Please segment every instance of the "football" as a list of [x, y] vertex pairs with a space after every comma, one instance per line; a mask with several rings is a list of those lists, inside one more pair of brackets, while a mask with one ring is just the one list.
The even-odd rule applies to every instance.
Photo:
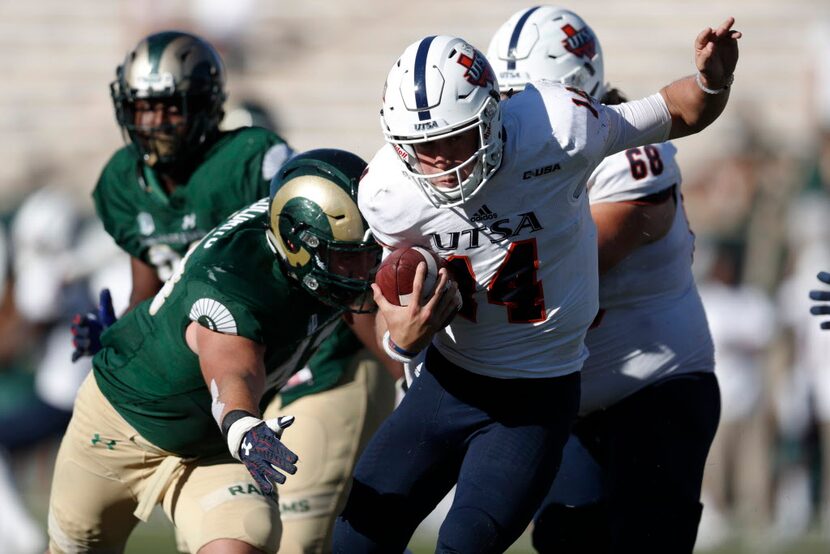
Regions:
[[422, 305], [432, 295], [438, 280], [438, 270], [447, 264], [444, 260], [426, 248], [415, 246], [406, 248], [400, 248], [392, 252], [383, 262], [378, 269], [374, 282], [379, 286], [385, 298], [391, 303], [398, 306], [406, 306], [410, 303], [415, 275], [419, 263], [426, 262], [427, 270], [421, 297]]

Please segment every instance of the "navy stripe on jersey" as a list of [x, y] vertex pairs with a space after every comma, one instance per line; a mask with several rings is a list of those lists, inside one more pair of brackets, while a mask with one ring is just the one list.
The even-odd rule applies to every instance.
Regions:
[[508, 70], [515, 70], [515, 52], [521, 32], [531, 14], [540, 8], [537, 6], [527, 10], [518, 21], [511, 36], [508, 49]]
[[431, 36], [423, 39], [418, 48], [416, 55], [414, 73], [414, 86], [419, 119], [421, 121], [430, 119], [430, 111], [427, 109], [429, 105], [427, 97], [425, 77], [426, 73], [426, 63], [427, 57], [431, 43], [437, 37]]

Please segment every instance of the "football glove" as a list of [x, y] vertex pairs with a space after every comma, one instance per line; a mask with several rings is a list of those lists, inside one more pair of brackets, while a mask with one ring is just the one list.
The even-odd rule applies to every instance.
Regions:
[[[811, 300], [823, 302], [830, 302], [830, 290], [812, 290], [809, 294]], [[810, 310], [813, 315], [826, 315], [830, 314], [830, 304], [817, 304], [812, 306]], [[820, 281], [827, 284], [830, 284], [830, 273], [822, 271], [817, 276]], [[830, 321], [824, 321], [820, 323], [820, 327], [825, 330], [830, 330]]]
[[97, 312], [89, 312], [85, 314], [77, 314], [72, 318], [71, 328], [74, 350], [71, 358], [73, 363], [84, 356], [91, 356], [97, 353], [101, 348], [100, 337], [104, 330], [116, 322], [110, 291], [106, 288], [101, 291]]
[[290, 474], [296, 473], [298, 456], [285, 446], [280, 440], [283, 430], [294, 422], [294, 416], [285, 416], [267, 420], [262, 420], [243, 410], [233, 410], [227, 414], [223, 420], [222, 429], [232, 456], [244, 464], [259, 486], [263, 495], [271, 496], [275, 493], [274, 483], [283, 484], [287, 478], [281, 471]]

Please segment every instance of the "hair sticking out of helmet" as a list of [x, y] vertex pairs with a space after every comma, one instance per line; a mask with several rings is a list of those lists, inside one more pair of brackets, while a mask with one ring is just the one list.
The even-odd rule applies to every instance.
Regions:
[[[385, 138], [395, 149], [407, 175], [436, 207], [449, 207], [464, 203], [481, 189], [500, 166], [503, 148], [501, 114], [497, 82], [491, 66], [483, 54], [462, 39], [449, 36], [431, 36], [418, 41], [409, 46], [389, 72], [384, 91], [381, 125]], [[462, 160], [447, 160], [428, 169], [425, 165], [423, 151], [434, 145], [433, 157], [448, 157], [442, 147], [469, 131], [476, 141]]]
[[221, 58], [211, 45], [195, 35], [178, 31], [166, 31], [150, 35], [139, 42], [116, 70], [116, 79], [110, 85], [117, 120], [123, 131], [148, 165], [177, 163], [194, 155], [216, 131], [223, 116], [223, 104], [225, 100], [225, 70]]
[[371, 284], [380, 261], [381, 249], [373, 239], [367, 224], [358, 210], [357, 201], [358, 182], [367, 164], [359, 157], [343, 150], [317, 149], [296, 155], [284, 164], [271, 183], [270, 202], [270, 227], [267, 234], [283, 265], [284, 271], [306, 291], [324, 303], [355, 312], [372, 311]]
[[491, 40], [488, 50], [488, 56], [497, 74], [502, 92], [523, 90], [530, 81], [548, 79], [581, 89], [596, 98], [602, 98], [605, 91], [603, 59], [601, 47], [596, 35], [580, 16], [569, 10], [554, 6], [538, 6], [516, 12], [500, 27]]

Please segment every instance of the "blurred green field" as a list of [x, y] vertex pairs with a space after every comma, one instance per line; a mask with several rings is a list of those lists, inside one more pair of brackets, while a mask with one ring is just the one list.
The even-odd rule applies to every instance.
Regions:
[[[22, 488], [27, 505], [45, 529], [49, 484], [51, 478], [52, 464], [57, 448], [57, 442], [51, 444], [47, 443], [12, 461], [12, 470]], [[700, 551], [703, 554], [830, 554], [830, 542], [823, 542], [817, 534], [811, 534], [796, 542], [780, 543], [769, 537], [744, 537], [740, 540], [733, 540], [723, 547], [714, 550]], [[139, 525], [131, 537], [126, 550], [126, 554], [177, 554], [172, 527], [161, 510], [157, 507], [148, 523]], [[415, 554], [426, 554], [434, 552], [435, 537], [420, 529], [410, 544], [410, 550]], [[526, 533], [508, 552], [518, 554], [529, 554], [534, 552], [530, 544], [530, 535]]]
[[[172, 530], [161, 514], [155, 514], [152, 520], [144, 525], [139, 527], [133, 535], [126, 550], [126, 554], [176, 554], [176, 550]], [[794, 544], [776, 546], [771, 544], [760, 545], [750, 540], [742, 542], [736, 541], [723, 548], [705, 551], [705, 554], [827, 554], [830, 550], [830, 543], [820, 541], [817, 537], [808, 537]], [[434, 552], [434, 539], [422, 535], [414, 537], [409, 547], [413, 554], [430, 554]], [[514, 554], [534, 554], [529, 537], [526, 533], [508, 552]]]
[[[795, 543], [783, 545], [777, 545], [773, 542], [748, 539], [743, 541], [733, 541], [724, 547], [714, 550], [701, 551], [701, 554], [828, 554], [830, 550], [830, 543], [821, 541], [817, 536], [811, 535]], [[126, 550], [126, 554], [177, 554], [172, 529], [161, 512], [157, 510], [149, 522], [140, 526], [133, 535]], [[413, 554], [430, 554], [434, 552], [434, 538], [420, 533], [415, 536], [410, 544], [410, 549]], [[512, 554], [534, 554], [528, 533], [507, 551]]]

